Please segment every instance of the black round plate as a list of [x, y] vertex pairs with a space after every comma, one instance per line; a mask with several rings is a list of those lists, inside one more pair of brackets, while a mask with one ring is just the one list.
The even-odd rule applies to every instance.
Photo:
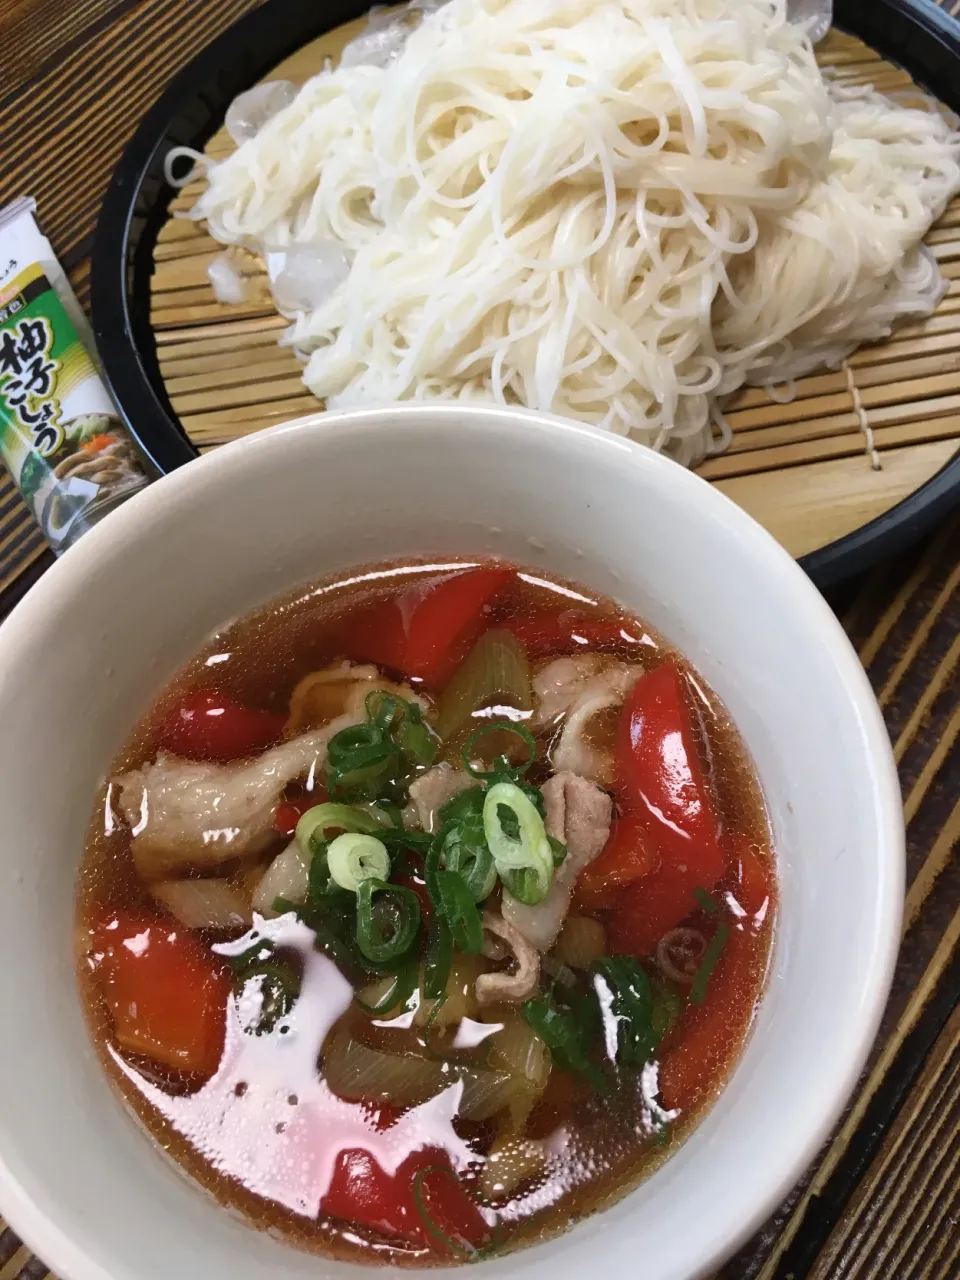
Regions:
[[[161, 378], [149, 315], [154, 246], [175, 192], [164, 181], [163, 160], [169, 148], [180, 144], [200, 149], [221, 124], [228, 105], [236, 95], [269, 73], [280, 61], [317, 36], [362, 15], [370, 6], [369, 0], [330, 0], [320, 7], [300, 0], [272, 0], [233, 25], [181, 71], [142, 121], [118, 165], [104, 199], [92, 254], [91, 295], [93, 325], [106, 376], [128, 427], [161, 474], [199, 456], [172, 409]], [[856, 34], [874, 49], [905, 68], [944, 104], [960, 113], [960, 25], [930, 0], [835, 0], [836, 25]], [[915, 539], [960, 502], [960, 452], [940, 472], [889, 511], [850, 534], [802, 558], [800, 563], [819, 586], [826, 587], [862, 570]]]

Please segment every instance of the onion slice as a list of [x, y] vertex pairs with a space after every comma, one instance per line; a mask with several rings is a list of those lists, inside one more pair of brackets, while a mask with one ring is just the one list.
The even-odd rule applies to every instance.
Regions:
[[277, 915], [272, 905], [279, 897], [296, 904], [304, 902], [307, 898], [309, 865], [295, 839], [271, 863], [253, 894], [253, 908], [268, 919]]
[[457, 1114], [475, 1120], [485, 1120], [510, 1105], [518, 1081], [508, 1073], [469, 1067], [408, 1054], [398, 1055], [377, 1050], [341, 1031], [333, 1034], [325, 1044], [323, 1058], [324, 1076], [329, 1087], [340, 1097], [350, 1101], [381, 1100], [400, 1107], [420, 1106], [459, 1080], [464, 1085]]
[[251, 922], [251, 911], [241, 893], [224, 878], [171, 880], [155, 883], [150, 886], [151, 895], [182, 924], [192, 929], [231, 930], [248, 927]]

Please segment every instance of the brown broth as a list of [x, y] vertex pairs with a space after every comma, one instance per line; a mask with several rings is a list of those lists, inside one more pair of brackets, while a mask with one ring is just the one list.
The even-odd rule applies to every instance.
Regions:
[[[576, 634], [580, 623], [622, 630], [622, 640], [606, 643], [605, 651], [652, 669], [669, 656], [680, 661], [699, 728], [702, 759], [714, 788], [729, 848], [748, 850], [762, 874], [768, 900], [753, 928], [736, 927], [709, 983], [704, 1004], [687, 1007], [660, 1047], [661, 1084], [683, 1102], [678, 1116], [657, 1134], [650, 1134], [649, 1114], [632, 1093], [616, 1107], [555, 1066], [547, 1090], [527, 1120], [526, 1134], [538, 1139], [552, 1137], [555, 1154], [548, 1179], [520, 1185], [517, 1195], [500, 1206], [505, 1250], [546, 1239], [622, 1196], [678, 1146], [719, 1092], [739, 1053], [762, 991], [773, 932], [775, 892], [769, 826], [749, 755], [722, 706], [691, 666], [643, 622], [587, 590], [519, 569], [488, 612], [489, 626], [552, 615]], [[132, 863], [130, 833], [122, 823], [106, 821], [110, 793], [105, 783], [94, 807], [78, 888], [78, 969], [82, 998], [97, 1051], [110, 1079], [159, 1145], [221, 1203], [238, 1209], [253, 1223], [305, 1248], [347, 1260], [426, 1266], [453, 1261], [442, 1248], [422, 1248], [319, 1213], [309, 1191], [323, 1182], [315, 1170], [298, 1182], [292, 1152], [305, 1168], [323, 1145], [364, 1141], [380, 1151], [369, 1106], [330, 1099], [324, 1087], [307, 1080], [291, 1096], [290, 1117], [258, 1106], [257, 1060], [268, 1073], [276, 1065], [261, 1050], [270, 1037], [240, 1037], [231, 1069], [205, 1085], [119, 1048], [101, 989], [91, 931], [104, 913], [119, 909], [156, 910]], [[191, 690], [203, 688], [250, 706], [285, 713], [292, 690], [303, 676], [339, 658], [364, 660], [348, 646], [362, 619], [384, 600], [439, 572], [435, 564], [407, 563], [364, 567], [297, 591], [226, 627], [184, 668], [137, 726], [107, 776], [112, 777], [155, 757], [162, 718]], [[425, 1046], [423, 1029], [372, 1025], [368, 1016], [350, 1005], [339, 1026], [356, 1028], [365, 1044], [388, 1052]], [[497, 1131], [493, 1121], [457, 1121], [437, 1129], [439, 1143], [466, 1143], [479, 1157]], [[227, 1116], [231, 1130], [239, 1119], [257, 1136], [252, 1146], [210, 1139]], [[740, 893], [736, 856], [713, 896]], [[267, 1172], [250, 1159], [254, 1146], [288, 1162]], [[239, 888], [250, 884], [249, 866], [238, 863], [223, 870]], [[459, 1054], [460, 1060], [482, 1066], [486, 1053], [483, 1044]], [[341, 1006], [321, 998], [316, 1017], [331, 1019]], [[288, 839], [279, 836], [260, 862], [281, 851]], [[205, 947], [232, 935], [199, 934]], [[476, 1185], [475, 1165], [464, 1173], [465, 1186]], [[571, 644], [561, 652], [591, 651], [591, 644]], [[531, 664], [536, 669], [556, 654], [548, 651]], [[692, 914], [690, 924], [710, 926], [706, 917]], [[257, 1192], [268, 1185], [281, 1188], [274, 1197]], [[611, 732], [599, 726], [598, 743]], [[282, 1142], [291, 1136], [289, 1160]]]

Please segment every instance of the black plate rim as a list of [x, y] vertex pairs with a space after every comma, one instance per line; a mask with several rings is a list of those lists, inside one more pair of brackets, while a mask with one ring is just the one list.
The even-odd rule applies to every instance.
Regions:
[[[200, 456], [180, 424], [163, 387], [149, 315], [149, 283], [155, 239], [174, 193], [162, 178], [162, 158], [174, 144], [201, 147], [218, 127], [231, 99], [312, 38], [362, 15], [369, 7], [368, 0], [328, 0], [321, 13], [301, 0], [272, 0], [237, 21], [186, 65], [145, 115], [119, 160], [104, 198], [91, 255], [91, 306], [93, 327], [104, 372], [124, 420], [148, 459], [163, 474]], [[855, 33], [879, 52], [906, 67], [948, 106], [960, 112], [960, 25], [931, 0], [835, 0], [836, 24]], [[837, 584], [909, 545], [960, 504], [960, 450], [938, 472], [895, 506], [847, 535], [798, 559], [800, 564], [821, 589]]]

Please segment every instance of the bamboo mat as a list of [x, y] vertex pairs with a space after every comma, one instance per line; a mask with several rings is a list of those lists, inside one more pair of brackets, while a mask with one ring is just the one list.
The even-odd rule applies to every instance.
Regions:
[[[745, 389], [730, 402], [728, 417], [734, 439], [724, 454], [706, 461], [699, 470], [766, 526], [797, 557], [832, 542], [886, 511], [936, 473], [960, 446], [960, 198], [956, 199], [927, 239], [947, 282], [947, 292], [933, 318], [900, 328], [892, 341], [859, 349], [841, 369], [797, 380], [794, 399], [785, 405], [761, 389]], [[172, 216], [161, 229], [155, 251], [151, 312], [161, 372], [172, 406], [200, 451], [322, 407], [304, 385], [300, 361], [276, 342], [288, 323], [275, 314], [260, 259], [239, 249], [230, 252], [248, 284], [249, 301], [232, 306], [216, 302], [206, 270], [221, 248], [200, 224]], [[909, 75], [881, 58], [858, 39], [833, 30], [817, 52], [822, 67], [845, 85], [871, 84], [881, 90], [908, 96], [915, 87]], [[270, 76], [300, 82], [321, 68], [365, 22], [361, 20], [324, 35], [281, 64]], [[172, 213], [187, 212], [204, 186], [200, 180], [185, 188], [172, 205]], [[222, 129], [205, 148], [212, 159], [224, 158], [234, 146]], [[871, 430], [879, 465], [872, 464], [866, 428]]]

